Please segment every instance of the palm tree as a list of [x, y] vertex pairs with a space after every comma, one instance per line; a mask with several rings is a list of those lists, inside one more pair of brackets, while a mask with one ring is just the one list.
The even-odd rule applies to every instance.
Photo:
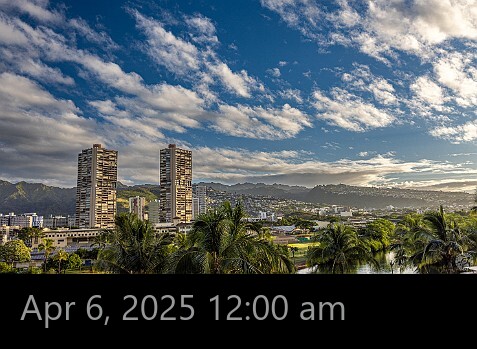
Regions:
[[422, 256], [415, 251], [423, 250], [425, 243], [421, 237], [422, 231], [426, 229], [426, 225], [422, 215], [413, 213], [405, 216], [402, 220], [396, 227], [392, 242], [390, 246], [390, 251], [394, 252], [394, 255], [392, 263], [397, 265], [401, 272], [408, 267], [420, 265], [421, 258]]
[[421, 257], [419, 268], [421, 272], [432, 272], [455, 273], [459, 272], [459, 268], [457, 264], [457, 259], [462, 257], [468, 246], [471, 242], [467, 235], [462, 231], [454, 220], [447, 218], [441, 204], [439, 211], [426, 213], [423, 218], [428, 224], [428, 229], [421, 231], [421, 237], [424, 242], [423, 248], [416, 251]]
[[298, 247], [290, 247], [290, 250], [292, 254], [293, 262], [295, 265], [295, 253], [298, 252], [299, 248], [298, 250]]
[[142, 221], [136, 215], [123, 213], [115, 217], [115, 229], [109, 232], [108, 238], [109, 242], [98, 254], [98, 261], [97, 265], [99, 269], [116, 273], [141, 274], [159, 273], [163, 271], [172, 243], [172, 235], [163, 233], [159, 235], [154, 231], [148, 221]]
[[44, 251], [44, 271], [46, 274], [47, 268], [47, 261], [49, 256], [55, 249], [54, 245], [53, 247], [54, 240], [52, 239], [46, 238], [48, 239], [43, 239], [43, 241], [42, 243], [38, 245], [38, 251]]
[[61, 274], [61, 262], [64, 261], [68, 260], [68, 253], [63, 250], [64, 249], [59, 249], [54, 258], [58, 263], [58, 274]]
[[233, 207], [227, 202], [215, 210], [199, 216], [195, 222], [192, 230], [188, 235], [185, 244], [172, 255], [169, 271], [173, 273], [197, 273], [212, 274], [235, 273], [288, 273], [294, 271], [294, 267], [288, 257], [288, 253], [274, 245], [260, 234], [252, 233], [249, 224], [244, 221], [245, 213], [243, 206], [239, 203]]
[[378, 268], [378, 262], [374, 259], [370, 248], [358, 235], [354, 228], [350, 226], [338, 223], [332, 223], [322, 232], [316, 238], [318, 245], [309, 248], [307, 252], [307, 262], [317, 271], [328, 273], [337, 274], [350, 273], [355, 272], [358, 266], [363, 263], [370, 263], [373, 267]]

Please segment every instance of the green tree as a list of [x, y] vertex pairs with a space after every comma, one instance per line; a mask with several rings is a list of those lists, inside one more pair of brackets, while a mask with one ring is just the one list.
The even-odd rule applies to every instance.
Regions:
[[[5, 262], [0, 262], [0, 274], [3, 273], [13, 273], [14, 271], [13, 267], [9, 264]], [[2, 247], [1, 245], [0, 248]]]
[[440, 206], [439, 211], [426, 213], [423, 218], [428, 223], [429, 229], [421, 231], [421, 238], [424, 242], [423, 249], [418, 249], [417, 254], [421, 256], [419, 267], [421, 272], [456, 273], [460, 271], [457, 261], [458, 257], [462, 257], [468, 246], [471, 242], [467, 235], [459, 227], [455, 220], [449, 218], [445, 215], [443, 207]]
[[167, 259], [171, 251], [172, 236], [166, 233], [158, 234], [154, 231], [148, 221], [143, 221], [133, 214], [121, 213], [115, 217], [115, 229], [109, 232], [108, 241], [110, 242], [103, 247], [98, 254], [98, 260], [97, 267], [101, 270], [117, 273], [140, 274], [161, 273], [166, 265]]
[[380, 218], [367, 224], [364, 230], [364, 235], [371, 248], [373, 252], [381, 251], [387, 249], [391, 243], [391, 239], [395, 229], [395, 225], [390, 221], [386, 219]]
[[9, 264], [13, 269], [14, 262], [27, 262], [31, 260], [30, 250], [25, 244], [22, 240], [12, 240], [7, 242], [2, 246], [0, 246], [0, 259]]
[[295, 265], [295, 253], [298, 252], [299, 248], [298, 250], [298, 247], [290, 247], [290, 250], [292, 254], [293, 262]]
[[250, 226], [244, 219], [246, 215], [242, 205], [238, 202], [233, 208], [229, 202], [225, 202], [217, 209], [201, 216], [195, 221], [192, 231], [188, 234], [185, 246], [179, 249], [172, 255], [169, 267], [170, 272], [183, 274], [188, 273], [218, 274], [237, 273], [288, 273], [294, 271], [294, 264], [289, 260], [287, 248], [281, 249], [260, 234], [252, 233]]
[[421, 256], [420, 254], [415, 252], [423, 249], [425, 244], [421, 237], [421, 232], [427, 229], [427, 227], [422, 215], [413, 213], [407, 215], [396, 225], [395, 232], [391, 240], [391, 244], [389, 248], [394, 254], [393, 260], [391, 262], [391, 268], [393, 268], [395, 264], [401, 272], [408, 267], [415, 267], [420, 264]]
[[31, 246], [32, 242], [32, 239], [36, 239], [40, 238], [44, 235], [42, 231], [42, 229], [34, 227], [25, 227], [18, 231], [18, 238], [24, 241], [27, 246]]
[[82, 261], [79, 255], [75, 253], [70, 253], [68, 257], [67, 269], [76, 270], [81, 269], [82, 263]]
[[62, 249], [59, 249], [53, 258], [57, 263], [58, 266], [57, 271], [59, 275], [61, 272], [62, 262], [66, 262], [68, 259], [68, 253]]
[[334, 274], [351, 273], [355, 272], [358, 266], [364, 263], [370, 263], [373, 267], [378, 268], [378, 263], [374, 258], [371, 249], [364, 241], [360, 239], [355, 229], [350, 226], [338, 223], [331, 224], [315, 238], [319, 245], [310, 247], [307, 252], [307, 263], [317, 271]]
[[52, 239], [46, 238], [45, 240], [44, 238], [42, 243], [38, 245], [38, 251], [44, 251], [44, 271], [46, 274], [47, 270], [47, 261], [50, 255], [55, 249], [54, 244], [54, 240]]

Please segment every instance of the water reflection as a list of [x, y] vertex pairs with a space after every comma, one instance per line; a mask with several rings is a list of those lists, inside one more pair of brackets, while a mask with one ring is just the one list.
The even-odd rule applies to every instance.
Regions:
[[[378, 271], [370, 265], [366, 264], [359, 266], [356, 270], [356, 274], [416, 274], [414, 268], [405, 268], [404, 270], [400, 270], [400, 268], [395, 265], [391, 269], [391, 263], [394, 258], [394, 252], [378, 252], [375, 256], [375, 258], [378, 262], [380, 267]], [[299, 274], [309, 274], [313, 272], [311, 268], [305, 268], [296, 272]]]

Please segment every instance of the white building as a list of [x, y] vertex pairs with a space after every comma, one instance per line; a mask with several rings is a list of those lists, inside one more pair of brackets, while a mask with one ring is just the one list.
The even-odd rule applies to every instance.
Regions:
[[144, 220], [145, 218], [145, 204], [146, 200], [145, 197], [136, 196], [134, 197], [130, 197], [129, 200], [129, 212], [132, 213], [136, 214], [137, 216], [140, 220]]
[[72, 227], [74, 224], [74, 216], [73, 218], [69, 216], [67, 217], [59, 215], [55, 216], [51, 215], [49, 217], [45, 217], [43, 220], [43, 227], [50, 228], [61, 228]]
[[207, 188], [206, 186], [198, 185], [193, 185], [192, 190], [193, 188], [193, 198], [197, 198], [198, 200], [198, 214], [205, 214], [207, 211]]

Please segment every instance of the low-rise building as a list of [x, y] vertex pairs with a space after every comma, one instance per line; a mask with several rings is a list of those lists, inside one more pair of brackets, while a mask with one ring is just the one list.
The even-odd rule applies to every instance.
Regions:
[[92, 229], [80, 229], [50, 230], [46, 229], [42, 232], [44, 233], [43, 238], [33, 239], [32, 244], [32, 249], [38, 249], [38, 246], [43, 243], [45, 239], [53, 239], [53, 247], [62, 248], [68, 250], [75, 250], [81, 247], [89, 247], [96, 240], [94, 239], [104, 231], [98, 228], [94, 228]]
[[286, 245], [290, 244], [291, 243], [298, 243], [299, 241], [295, 236], [285, 235], [277, 235], [273, 241], [275, 244]]

